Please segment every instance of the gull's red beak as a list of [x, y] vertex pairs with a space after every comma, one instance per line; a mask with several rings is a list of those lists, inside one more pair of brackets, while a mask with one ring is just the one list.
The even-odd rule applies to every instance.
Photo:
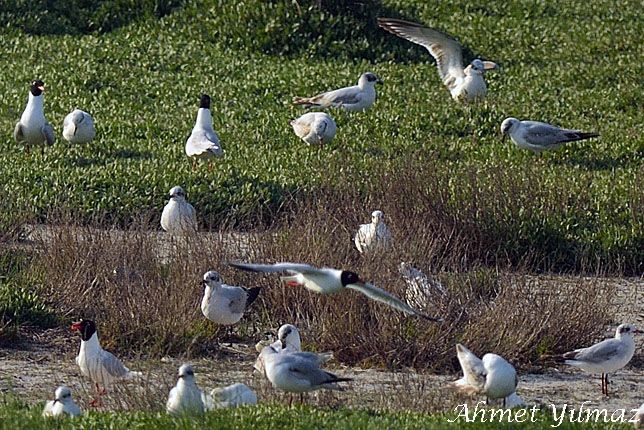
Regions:
[[73, 324], [72, 322], [71, 329], [73, 331], [80, 331], [81, 329], [81, 322], [74, 322]]

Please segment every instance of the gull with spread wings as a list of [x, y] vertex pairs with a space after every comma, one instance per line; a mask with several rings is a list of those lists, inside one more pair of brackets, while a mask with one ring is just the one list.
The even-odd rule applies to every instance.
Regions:
[[380, 27], [396, 35], [426, 48], [436, 61], [439, 75], [451, 94], [453, 99], [466, 102], [470, 102], [483, 99], [486, 95], [487, 89], [484, 77], [485, 71], [498, 68], [495, 62], [474, 59], [467, 67], [463, 67], [462, 45], [446, 33], [411, 22], [389, 18], [378, 18], [378, 23]]
[[441, 318], [430, 317], [408, 305], [388, 292], [377, 287], [372, 284], [362, 281], [356, 273], [349, 271], [330, 268], [318, 268], [305, 264], [282, 262], [284, 263], [268, 264], [228, 263], [233, 267], [242, 270], [254, 272], [271, 273], [287, 272], [292, 275], [280, 278], [289, 286], [302, 286], [311, 291], [322, 294], [332, 294], [348, 289], [356, 290], [373, 300], [384, 303], [406, 314], [417, 316], [436, 322], [443, 322]]

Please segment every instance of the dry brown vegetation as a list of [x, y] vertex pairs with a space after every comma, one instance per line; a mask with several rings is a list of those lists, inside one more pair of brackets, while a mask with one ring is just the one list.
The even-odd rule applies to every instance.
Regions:
[[[50, 230], [30, 268], [37, 289], [67, 318], [95, 318], [105, 346], [147, 356], [159, 356], [170, 353], [189, 356], [215, 349], [216, 342], [227, 339], [226, 330], [213, 325], [202, 316], [199, 307], [203, 291], [200, 282], [205, 271], [213, 268], [221, 272], [225, 283], [265, 288], [249, 313], [234, 330], [244, 341], [255, 342], [265, 331], [290, 321], [302, 329], [306, 349], [331, 350], [342, 363], [396, 367], [411, 366], [437, 371], [455, 368], [454, 344], [459, 341], [480, 352], [496, 351], [517, 364], [534, 363], [541, 353], [572, 348], [593, 339], [609, 320], [611, 294], [590, 277], [554, 289], [540, 284], [518, 272], [510, 273], [481, 265], [484, 241], [472, 222], [466, 225], [464, 219], [448, 219], [448, 211], [440, 200], [397, 190], [395, 202], [373, 199], [361, 202], [359, 193], [349, 194], [321, 193], [297, 207], [292, 216], [265, 230], [242, 234], [226, 231], [175, 238], [157, 231], [155, 218], [147, 217], [124, 231], [101, 226], [77, 227], [65, 216]], [[365, 278], [403, 298], [406, 286], [397, 269], [400, 261], [408, 261], [440, 280], [450, 293], [425, 312], [446, 318], [442, 325], [406, 316], [350, 290], [328, 297], [280, 285], [279, 277], [238, 272], [225, 263], [238, 260], [262, 262], [295, 261], [321, 266], [352, 268]], [[361, 255], [353, 248], [352, 237], [356, 227], [376, 206], [384, 211], [395, 240], [392, 249], [384, 255]], [[426, 222], [417, 222], [424, 212]]]

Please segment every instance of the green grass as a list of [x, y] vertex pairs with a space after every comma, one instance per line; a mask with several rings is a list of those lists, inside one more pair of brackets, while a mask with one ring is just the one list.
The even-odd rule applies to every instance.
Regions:
[[[52, 428], [61, 429], [97, 429], [101, 428], [122, 429], [197, 429], [206, 428], [229, 429], [273, 429], [277, 428], [302, 429], [378, 429], [386, 428], [423, 429], [456, 429], [467, 428], [476, 430], [493, 429], [542, 429], [551, 428], [558, 423], [540, 413], [534, 415], [534, 422], [525, 424], [490, 422], [485, 423], [456, 421], [451, 424], [448, 420], [455, 421], [455, 415], [433, 415], [405, 412], [381, 412], [343, 409], [337, 410], [302, 407], [289, 408], [276, 405], [265, 405], [235, 409], [220, 410], [208, 413], [201, 417], [183, 417], [175, 418], [159, 412], [91, 413], [80, 418], [61, 420], [47, 420], [40, 417], [41, 409], [35, 406], [29, 407], [12, 402], [0, 406], [0, 429], [27, 429], [31, 430]], [[571, 423], [567, 417], [557, 429], [624, 429], [632, 427], [625, 424], [586, 423]], [[529, 412], [526, 417], [530, 418]]]
[[29, 256], [19, 251], [0, 249], [0, 345], [17, 340], [20, 325], [26, 325], [44, 328], [50, 328], [56, 326], [58, 322], [56, 313], [47, 303], [25, 275], [25, 269], [29, 262]]
[[[0, 87], [0, 162], [4, 193], [43, 221], [54, 208], [67, 208], [85, 221], [100, 218], [126, 223], [142, 212], [158, 217], [170, 187], [183, 184], [204, 223], [217, 225], [224, 220], [239, 224], [258, 217], [270, 223], [288, 195], [312, 195], [321, 187], [341, 189], [340, 183], [358, 187], [369, 203], [373, 181], [386, 181], [409, 167], [409, 159], [430, 166], [460, 211], [474, 198], [495, 203], [476, 223], [481, 231], [510, 230], [515, 239], [499, 251], [520, 255], [541, 248], [573, 259], [579, 255], [611, 265], [611, 269], [638, 272], [644, 259], [644, 212], [642, 158], [644, 154], [641, 79], [641, 6], [638, 2], [576, 1], [555, 7], [544, 3], [463, 0], [439, 5], [410, 1], [389, 1], [350, 13], [328, 7], [322, 11], [304, 2], [246, 0], [239, 3], [201, 0], [159, 13], [151, 1], [143, 18], [113, 25], [110, 33], [94, 27], [73, 28], [61, 17], [61, 34], [36, 36], [26, 33], [19, 4], [3, 14], [4, 29], [0, 34], [0, 65], [5, 72]], [[490, 95], [486, 103], [469, 108], [452, 102], [424, 50], [375, 28], [372, 17], [384, 14], [410, 17], [454, 34], [474, 53], [499, 62], [501, 71], [488, 74]], [[332, 111], [340, 130], [334, 142], [322, 149], [304, 145], [291, 131], [287, 122], [304, 111], [290, 105], [291, 98], [351, 84], [367, 69], [380, 74], [385, 81], [374, 109], [361, 114]], [[499, 139], [499, 125], [506, 116], [534, 119], [601, 133], [602, 138], [573, 144], [539, 158]], [[40, 76], [49, 87], [45, 100], [47, 117], [57, 130], [57, 144], [29, 157], [12, 140], [12, 130], [25, 105], [30, 80]], [[199, 93], [212, 95], [214, 123], [226, 151], [224, 159], [214, 161], [214, 171], [192, 170], [182, 148], [194, 122]], [[98, 138], [88, 146], [71, 146], [62, 140], [62, 118], [77, 105], [95, 115]], [[426, 188], [427, 178], [418, 176], [413, 187]], [[555, 269], [580, 268], [566, 261]], [[367, 215], [373, 207], [353, 208]], [[351, 30], [357, 21], [364, 33]], [[506, 174], [504, 183], [499, 184], [499, 172]]]

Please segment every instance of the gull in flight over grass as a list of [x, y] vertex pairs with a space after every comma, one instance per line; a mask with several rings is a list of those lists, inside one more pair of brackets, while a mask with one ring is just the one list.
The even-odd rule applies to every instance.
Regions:
[[173, 234], [179, 234], [196, 231], [198, 226], [194, 207], [186, 201], [186, 194], [182, 187], [176, 186], [169, 191], [170, 199], [163, 209], [160, 222], [162, 228], [167, 232]]
[[290, 122], [291, 125], [296, 135], [309, 145], [322, 145], [331, 142], [336, 133], [336, 124], [332, 117], [323, 112], [309, 112]]
[[586, 348], [577, 349], [559, 356], [553, 357], [563, 359], [565, 364], [580, 368], [587, 372], [601, 375], [602, 394], [608, 396], [608, 374], [616, 371], [624, 367], [629, 363], [633, 356], [635, 351], [635, 343], [633, 335], [636, 333], [644, 333], [640, 330], [638, 330], [631, 324], [622, 324], [617, 327], [615, 337], [610, 339], [605, 340]]
[[100, 396], [106, 393], [107, 389], [114, 381], [133, 379], [142, 375], [140, 372], [131, 372], [119, 359], [109, 352], [102, 349], [98, 337], [95, 322], [90, 320], [83, 320], [71, 324], [71, 330], [79, 332], [81, 339], [81, 344], [78, 356], [76, 358], [76, 362], [80, 368], [82, 374], [90, 379], [95, 385], [96, 390], [99, 397], [91, 401], [91, 405], [95, 406], [100, 404]]
[[94, 125], [93, 118], [85, 111], [79, 109], [75, 109], [65, 117], [63, 123], [63, 135], [64, 139], [71, 143], [78, 144], [82, 144], [87, 143], [94, 139], [96, 133]]
[[453, 99], [466, 102], [481, 100], [486, 96], [487, 89], [484, 77], [484, 72], [497, 68], [497, 64], [491, 61], [473, 60], [467, 67], [463, 68], [462, 46], [452, 37], [440, 31], [422, 26], [416, 23], [390, 18], [378, 18], [379, 26], [395, 35], [422, 46], [426, 48], [436, 61], [439, 75], [445, 85], [449, 90]]
[[242, 317], [248, 307], [258, 297], [261, 287], [247, 288], [223, 284], [220, 276], [218, 272], [212, 270], [205, 273], [203, 277], [203, 284], [205, 287], [204, 294], [201, 305], [201, 309], [204, 316], [211, 321], [217, 324], [226, 325], [231, 325], [237, 323]]
[[361, 74], [357, 85], [343, 88], [327, 92], [311, 97], [293, 97], [293, 103], [297, 105], [302, 105], [307, 108], [312, 107], [319, 107], [323, 108], [334, 107], [340, 107], [349, 111], [364, 111], [370, 108], [374, 103], [376, 99], [376, 95], [375, 84], [382, 84], [382, 80], [377, 76], [370, 72]]
[[371, 299], [385, 304], [406, 314], [420, 317], [435, 322], [443, 322], [441, 318], [430, 317], [408, 305], [388, 292], [361, 280], [359, 276], [354, 272], [329, 268], [317, 268], [307, 264], [289, 263], [263, 264], [237, 263], [228, 263], [234, 268], [253, 272], [270, 273], [289, 272], [291, 276], [280, 277], [288, 286], [302, 286], [313, 292], [323, 294], [332, 294], [348, 289], [356, 290]]
[[530, 150], [537, 154], [545, 150], [552, 150], [557, 149], [564, 143], [599, 137], [599, 134], [594, 132], [583, 132], [575, 130], [560, 128], [546, 123], [534, 121], [521, 121], [515, 118], [505, 118], [501, 125], [501, 131], [504, 140], [508, 134], [517, 147]]
[[46, 120], [44, 113], [44, 98], [45, 86], [43, 80], [34, 80], [31, 85], [27, 105], [14, 129], [14, 139], [19, 144], [24, 144], [28, 152], [31, 145], [41, 145], [45, 143], [51, 146], [55, 141], [55, 136], [53, 128]]
[[194, 371], [192, 366], [188, 364], [182, 364], [178, 371], [178, 379], [176, 385], [171, 390], [166, 405], [166, 409], [167, 413], [175, 415], [182, 414], [199, 414], [203, 413], [205, 409], [204, 402], [204, 395], [195, 382]]
[[438, 281], [429, 277], [420, 270], [414, 267], [409, 263], [405, 262], [401, 262], [399, 266], [399, 271], [407, 284], [407, 288], [405, 292], [405, 300], [411, 306], [416, 308], [423, 309], [431, 305], [436, 300], [446, 296], [448, 292], [443, 285]]
[[65, 386], [59, 386], [55, 392], [55, 399], [47, 402], [42, 414], [45, 417], [55, 417], [67, 415], [72, 416], [78, 416], [82, 414], [81, 410], [74, 401], [72, 397], [71, 390]]
[[384, 215], [382, 211], [377, 210], [372, 212], [371, 218], [372, 222], [368, 224], [361, 224], [354, 238], [354, 242], [356, 247], [360, 253], [365, 253], [376, 250], [385, 250], [391, 245], [391, 234], [384, 221]]
[[[301, 352], [301, 338], [298, 330], [293, 324], [283, 324], [278, 331], [278, 339], [269, 345], [278, 352], [286, 351], [287, 352]], [[315, 354], [320, 358], [318, 363], [320, 366], [333, 358], [333, 353], [329, 352]], [[262, 374], [265, 374], [264, 365], [260, 357], [258, 357], [254, 365], [255, 370]], [[256, 345], [256, 349], [261, 353], [263, 347], [268, 346], [261, 341]]]
[[223, 155], [223, 150], [218, 136], [213, 128], [210, 107], [211, 100], [208, 95], [203, 94], [200, 99], [200, 106], [197, 114], [197, 118], [191, 134], [186, 142], [185, 149], [186, 155], [194, 160], [197, 158], [208, 158], [216, 156], [219, 157]]
[[516, 388], [518, 384], [518, 379], [515, 368], [499, 355], [489, 353], [484, 355], [482, 360], [461, 344], [456, 344], [457, 356], [464, 376], [452, 384], [456, 389], [467, 394], [483, 394], [489, 399], [503, 399], [503, 408], [512, 407], [524, 404], [520, 397], [516, 395]]
[[257, 404], [257, 395], [253, 390], [243, 383], [236, 383], [229, 386], [221, 388], [216, 388], [211, 391], [209, 401], [206, 405], [207, 410], [226, 408], [236, 407], [244, 405], [253, 405]]
[[302, 393], [323, 388], [330, 389], [341, 389], [336, 383], [350, 381], [353, 379], [340, 377], [334, 374], [321, 369], [318, 355], [313, 353], [303, 352], [292, 352], [284, 351], [278, 352], [270, 346], [266, 346], [262, 350], [260, 357], [264, 364], [266, 377], [270, 381], [274, 388], [291, 393]]

